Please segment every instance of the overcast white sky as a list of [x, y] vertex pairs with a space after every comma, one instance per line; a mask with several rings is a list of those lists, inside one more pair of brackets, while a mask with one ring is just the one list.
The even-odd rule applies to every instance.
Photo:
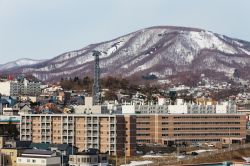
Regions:
[[69, 50], [79, 49], [93, 43], [109, 40], [146, 27], [162, 25], [184, 26], [201, 28], [232, 37], [250, 41], [250, 0], [155, 0], [0, 0], [0, 64], [21, 58], [44, 59], [49, 59]]

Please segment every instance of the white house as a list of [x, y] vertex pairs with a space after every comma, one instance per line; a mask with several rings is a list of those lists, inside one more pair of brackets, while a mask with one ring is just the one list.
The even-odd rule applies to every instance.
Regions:
[[17, 166], [57, 166], [61, 165], [61, 160], [59, 156], [56, 156], [56, 153], [51, 151], [36, 149], [29, 149], [22, 152], [21, 157], [17, 157], [17, 162], [16, 160]]

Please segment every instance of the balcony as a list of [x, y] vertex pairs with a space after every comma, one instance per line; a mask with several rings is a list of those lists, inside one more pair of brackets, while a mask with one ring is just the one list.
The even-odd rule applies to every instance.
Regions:
[[93, 130], [98, 130], [100, 128], [96, 127], [93, 127]]
[[98, 120], [93, 120], [93, 123], [96, 124], [98, 123]]
[[99, 149], [98, 145], [96, 143], [95, 145], [94, 143], [93, 148]]
[[94, 134], [91, 136], [95, 137], [99, 137], [99, 135], [98, 134]]
[[98, 144], [98, 140], [96, 138], [94, 141], [93, 139], [93, 144]]

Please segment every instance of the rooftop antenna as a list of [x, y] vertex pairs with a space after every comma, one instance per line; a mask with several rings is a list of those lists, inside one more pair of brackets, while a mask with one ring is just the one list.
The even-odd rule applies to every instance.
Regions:
[[95, 57], [94, 68], [94, 82], [92, 91], [93, 97], [93, 105], [99, 105], [101, 101], [101, 90], [99, 82], [100, 84], [100, 70], [99, 61], [99, 57], [101, 54], [101, 52], [94, 50], [92, 55]]

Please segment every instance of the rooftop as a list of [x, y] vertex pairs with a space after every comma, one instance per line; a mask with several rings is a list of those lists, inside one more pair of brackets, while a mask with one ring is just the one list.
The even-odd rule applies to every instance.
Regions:
[[24, 150], [22, 154], [23, 155], [52, 155], [54, 152], [46, 150], [38, 149], [26, 149], [28, 150]]

